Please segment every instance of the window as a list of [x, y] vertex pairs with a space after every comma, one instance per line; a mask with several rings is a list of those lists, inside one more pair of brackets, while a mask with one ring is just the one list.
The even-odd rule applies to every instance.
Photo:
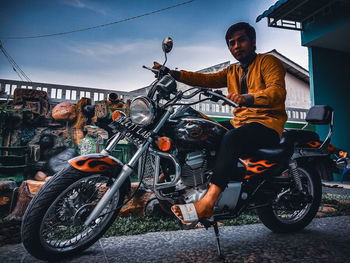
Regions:
[[71, 91], [70, 90], [66, 90], [65, 98], [66, 100], [70, 100], [71, 95]]
[[91, 97], [90, 94], [90, 93], [91, 92], [87, 91], [86, 90], [85, 95], [88, 99], [89, 98]]
[[98, 101], [98, 93], [95, 92], [94, 95], [94, 101]]
[[11, 88], [9, 84], [6, 84], [5, 86], [5, 90], [6, 94], [10, 94], [11, 90]]
[[14, 91], [17, 87], [17, 85], [12, 85], [11, 88], [11, 95], [14, 95]]
[[84, 93], [84, 91], [80, 91], [80, 93], [79, 97], [82, 98], [85, 96]]
[[53, 88], [51, 90], [51, 98], [56, 98], [56, 90], [57, 89]]
[[76, 99], [77, 91], [76, 90], [72, 90], [72, 93], [71, 100], [76, 100], [77, 98]]
[[99, 96], [99, 100], [103, 100], [104, 98], [104, 93], [100, 93]]
[[57, 89], [57, 99], [62, 99], [62, 89]]

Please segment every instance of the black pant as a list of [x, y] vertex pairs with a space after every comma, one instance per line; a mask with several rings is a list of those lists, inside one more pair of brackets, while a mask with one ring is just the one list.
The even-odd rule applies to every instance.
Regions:
[[234, 128], [231, 124], [226, 123], [222, 123], [224, 127], [230, 128], [223, 137], [217, 156], [216, 163], [215, 172], [211, 180], [212, 183], [218, 186], [223, 190], [226, 188], [227, 184], [230, 180], [239, 181], [241, 180], [237, 174], [237, 166], [238, 158], [242, 156], [247, 155], [261, 148], [269, 148], [278, 145], [280, 140], [279, 134], [274, 130], [256, 122], [248, 123], [238, 128]]

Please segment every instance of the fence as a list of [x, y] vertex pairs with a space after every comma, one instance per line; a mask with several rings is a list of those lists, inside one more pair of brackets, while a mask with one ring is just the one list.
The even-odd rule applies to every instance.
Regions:
[[[40, 90], [46, 91], [48, 95], [51, 104], [56, 104], [63, 101], [68, 101], [74, 103], [76, 103], [80, 98], [85, 97], [91, 98], [92, 102], [106, 99], [110, 93], [115, 92], [126, 101], [128, 99], [132, 99], [137, 96], [143, 94], [139, 94], [132, 92], [116, 91], [101, 89], [71, 86], [52, 84], [32, 82], [27, 82], [10, 80], [0, 79], [0, 91], [3, 91], [7, 94], [1, 97], [13, 99], [14, 90], [17, 88], [22, 88]], [[203, 102], [193, 106], [195, 109], [200, 111], [209, 116], [224, 118], [232, 118], [232, 107], [228, 106], [229, 105], [223, 106], [221, 104], [212, 102]], [[304, 123], [305, 121], [306, 113], [308, 109], [292, 108], [286, 108], [288, 118], [288, 122], [293, 122]]]
[[91, 98], [92, 102], [103, 100], [103, 99], [107, 99], [109, 94], [113, 92], [117, 93], [125, 101], [135, 96], [135, 94], [130, 95], [130, 92], [108, 90], [106, 89], [101, 89], [82, 87], [72, 86], [53, 84], [33, 82], [27, 82], [10, 80], [0, 79], [0, 91], [5, 91], [6, 95], [1, 97], [8, 97], [12, 100], [15, 88], [21, 88], [39, 90], [46, 91], [51, 104], [56, 104], [65, 101], [76, 103], [80, 98], [84, 97]]
[[[204, 103], [194, 104], [193, 108], [200, 111], [205, 114], [212, 117], [225, 118], [232, 118], [232, 112], [233, 108], [227, 105], [223, 106], [219, 103], [211, 102], [202, 102]], [[305, 119], [308, 109], [294, 108], [286, 108], [286, 110], [288, 117], [288, 122], [290, 122], [305, 123]]]

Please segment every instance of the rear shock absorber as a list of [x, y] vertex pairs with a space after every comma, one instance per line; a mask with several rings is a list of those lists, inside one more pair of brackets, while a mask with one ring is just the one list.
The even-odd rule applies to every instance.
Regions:
[[298, 168], [297, 163], [295, 160], [291, 160], [289, 164], [290, 167], [289, 171], [293, 178], [299, 191], [303, 192], [303, 187], [302, 185], [300, 176]]

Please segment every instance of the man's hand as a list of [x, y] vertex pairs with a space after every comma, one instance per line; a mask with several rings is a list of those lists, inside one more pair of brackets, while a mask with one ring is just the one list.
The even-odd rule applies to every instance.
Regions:
[[[154, 64], [152, 68], [153, 69], [159, 70], [160, 69], [162, 65], [159, 63], [155, 61], [152, 63]], [[158, 78], [158, 73], [155, 73], [155, 76], [153, 77]]]
[[[243, 95], [239, 94], [230, 93], [225, 97], [239, 105], [246, 103], [246, 99]], [[226, 105], [228, 103], [224, 102], [223, 103], [222, 105]]]
[[[163, 66], [159, 63], [155, 61], [153, 62], [154, 64], [152, 68], [153, 69], [157, 70], [161, 70], [162, 68], [162, 74], [166, 74], [170, 72], [170, 69], [166, 67], [161, 67]], [[160, 73], [155, 73], [155, 78], [158, 78], [158, 74]]]
[[155, 61], [152, 63], [154, 64], [152, 68], [153, 69], [160, 69], [162, 65], [159, 63]]

